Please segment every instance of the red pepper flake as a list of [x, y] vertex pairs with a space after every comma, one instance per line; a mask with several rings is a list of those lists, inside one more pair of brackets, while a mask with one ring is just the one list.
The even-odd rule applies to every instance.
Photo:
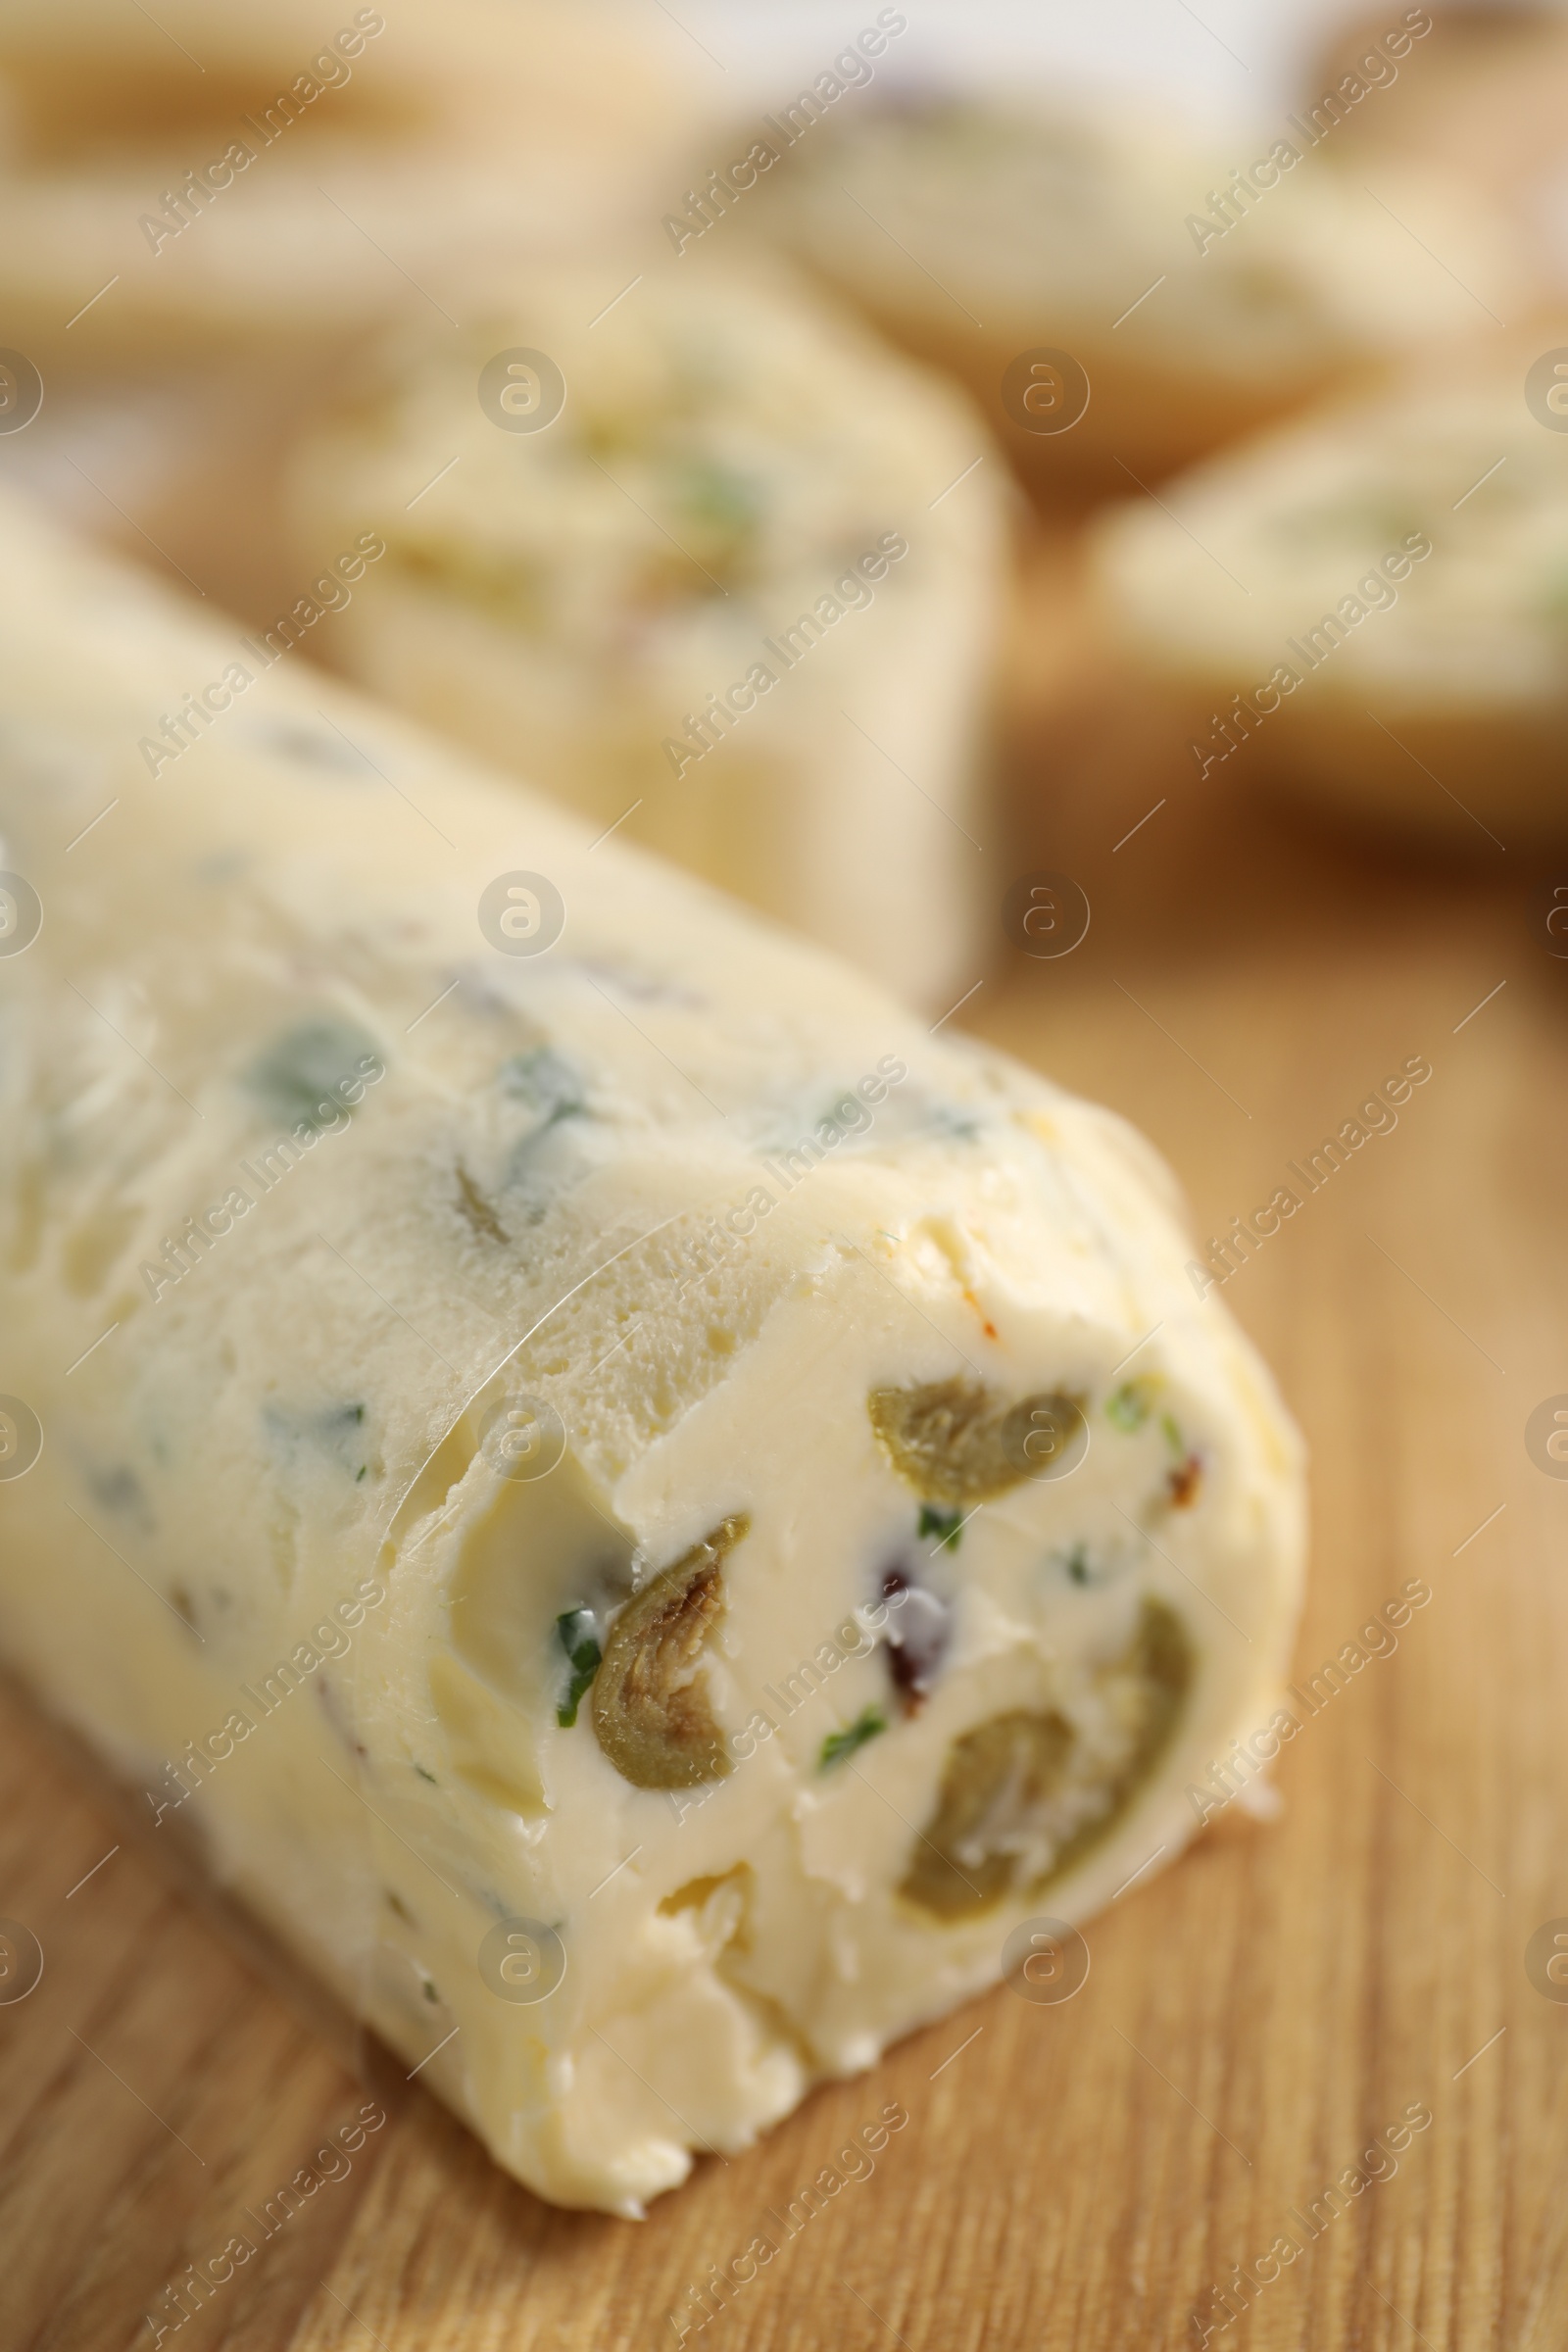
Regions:
[[984, 1315], [972, 1292], [965, 1288], [962, 1295], [977, 1316], [986, 1337], [994, 1341], [998, 1339], [997, 1329], [990, 1319]]
[[1198, 1498], [1201, 1484], [1202, 1465], [1198, 1454], [1189, 1454], [1181, 1464], [1166, 1474], [1172, 1507], [1181, 1508], [1191, 1507]]

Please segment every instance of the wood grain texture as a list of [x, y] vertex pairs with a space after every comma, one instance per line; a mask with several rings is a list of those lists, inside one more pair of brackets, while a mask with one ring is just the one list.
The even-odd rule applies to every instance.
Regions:
[[[896, 2099], [909, 2119], [691, 2342], [755, 2352], [827, 2341], [850, 2352], [1112, 2352], [1194, 2343], [1193, 2309], [1262, 2253], [1411, 2101], [1434, 2120], [1212, 2342], [1263, 2352], [1555, 2352], [1568, 2337], [1568, 2012], [1531, 1986], [1523, 1956], [1533, 1930], [1568, 1910], [1568, 1487], [1533, 1466], [1522, 1438], [1531, 1408], [1568, 1386], [1568, 970], [1531, 927], [1528, 860], [1478, 839], [1474, 863], [1430, 868], [1269, 804], [1244, 776], [1200, 800], [1158, 723], [1084, 666], [1076, 710], [1044, 692], [1021, 697], [1011, 803], [989, 848], [998, 892], [1032, 863], [1077, 874], [1096, 908], [1084, 947], [1056, 964], [1008, 952], [962, 1016], [988, 1037], [1132, 1115], [1171, 1157], [1204, 1234], [1257, 1203], [1407, 1055], [1428, 1056], [1433, 1078], [1229, 1285], [1226, 1295], [1275, 1365], [1314, 1451], [1314, 1570], [1297, 1664], [1309, 1675], [1413, 1577], [1434, 1596], [1300, 1731], [1276, 1772], [1286, 1810], [1271, 1827], [1232, 1810], [1166, 1875], [1141, 1881], [1088, 1929], [1093, 1972], [1071, 2003], [1038, 2008], [1002, 1989], [898, 2048], [870, 2077], [821, 2091], [748, 2156], [708, 2161], [641, 2226], [551, 2211], [507, 2180], [416, 2082], [356, 2158], [169, 2342], [233, 2352], [627, 2352], [676, 2341], [667, 2315]], [[26, 1922], [48, 1956], [36, 1992], [0, 2012], [0, 2339], [10, 2352], [123, 2352], [156, 2339], [144, 2313], [189, 2261], [222, 2241], [368, 2094], [286, 1980], [244, 1951], [15, 1700], [0, 1715], [0, 1913]], [[1168, 805], [1120, 849], [1111, 845], [1162, 794]], [[360, 2051], [378, 2098], [387, 2067]]]

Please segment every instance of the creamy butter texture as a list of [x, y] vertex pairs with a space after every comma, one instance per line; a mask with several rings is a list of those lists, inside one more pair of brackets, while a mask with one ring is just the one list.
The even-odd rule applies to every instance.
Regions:
[[688, 2174], [694, 2151], [741, 2149], [822, 2078], [870, 2066], [887, 2042], [997, 1980], [1004, 1937], [1025, 1917], [1084, 1918], [1195, 1825], [1183, 1788], [1273, 1703], [1297, 1606], [1301, 1536], [1299, 1446], [1265, 1372], [1217, 1302], [1195, 1299], [1168, 1179], [1131, 1129], [1000, 1055], [927, 1030], [872, 986], [672, 870], [477, 772], [386, 711], [280, 663], [153, 782], [135, 751], [148, 722], [230, 655], [225, 630], [11, 510], [0, 600], [0, 864], [35, 893], [42, 928], [0, 961], [0, 1388], [37, 1416], [42, 1453], [0, 1483], [0, 1646], [45, 1700], [202, 1839], [213, 1866], [472, 2124], [500, 2162], [546, 2197], [629, 2215]]

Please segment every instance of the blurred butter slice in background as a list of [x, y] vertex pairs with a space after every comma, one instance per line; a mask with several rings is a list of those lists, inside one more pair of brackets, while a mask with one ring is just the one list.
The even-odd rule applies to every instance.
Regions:
[[1230, 759], [1335, 808], [1472, 847], [1568, 831], [1568, 318], [1425, 361], [1377, 395], [1327, 409], [1195, 471], [1166, 492], [1166, 509], [1135, 501], [1097, 525], [1091, 567], [1121, 673], [1172, 692], [1191, 741], [1188, 773], [1195, 782]]
[[485, 0], [402, 0], [391, 10], [343, 4], [328, 16], [296, 0], [264, 11], [218, 0], [170, 0], [152, 16], [119, 0], [59, 0], [0, 15], [0, 87], [7, 132], [0, 168], [0, 309], [8, 342], [75, 367], [91, 352], [167, 363], [187, 351], [311, 345], [408, 310], [439, 313], [443, 272], [461, 257], [469, 268], [580, 244], [646, 204], [681, 167], [698, 116], [617, 0], [575, 0], [571, 9]]
[[665, 267], [606, 310], [602, 270], [538, 274], [455, 335], [439, 329], [387, 360], [372, 393], [301, 452], [291, 501], [302, 566], [373, 523], [388, 550], [331, 628], [328, 652], [360, 680], [576, 808], [598, 828], [616, 826], [833, 948], [926, 1004], [958, 993], [980, 973], [983, 892], [1002, 888], [983, 852], [984, 715], [1005, 558], [1006, 478], [969, 404], [750, 254], [743, 269]]
[[[880, 84], [852, 123], [816, 122], [775, 172], [767, 211], [770, 228], [909, 348], [956, 370], [976, 389], [1024, 474], [1048, 495], [1078, 499], [1162, 474], [1429, 340], [1487, 327], [1489, 312], [1515, 318], [1533, 283], [1486, 204], [1450, 177], [1399, 164], [1372, 175], [1335, 168], [1330, 133], [1306, 116], [1196, 141], [1139, 108], [909, 89], [885, 95]], [[1059, 363], [1062, 353], [1089, 378], [1087, 409]]]
[[368, 343], [396, 322], [418, 318], [442, 336], [457, 331], [447, 289], [457, 268], [495, 278], [522, 263], [583, 250], [604, 255], [606, 301], [638, 268], [621, 247], [654, 234], [666, 185], [687, 176], [701, 111], [670, 60], [680, 32], [614, 0], [553, 8], [530, 0], [401, 0], [394, 10], [345, 3], [326, 15], [296, 0], [264, 10], [220, 0], [174, 0], [148, 13], [123, 0], [66, 0], [0, 12], [0, 338], [41, 374], [44, 399], [35, 422], [0, 442], [6, 480], [41, 496], [59, 515], [145, 561], [155, 551], [186, 584], [259, 621], [301, 589], [278, 521], [283, 452]]

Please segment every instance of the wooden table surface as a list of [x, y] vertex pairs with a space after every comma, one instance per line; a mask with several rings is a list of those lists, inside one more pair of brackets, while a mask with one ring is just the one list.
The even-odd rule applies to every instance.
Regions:
[[[868, 2078], [819, 2091], [750, 2155], [701, 2166], [643, 2225], [552, 2211], [507, 2180], [433, 2100], [346, 2037], [147, 1853], [106, 1790], [14, 1699], [0, 1709], [0, 1914], [26, 1923], [47, 1954], [37, 1990], [0, 2012], [0, 2344], [9, 2352], [116, 2352], [159, 2340], [146, 2316], [186, 2262], [214, 2251], [376, 2088], [389, 2122], [177, 2334], [204, 2352], [485, 2352], [672, 2345], [669, 2311], [893, 2098], [909, 2121], [691, 2344], [920, 2352], [1113, 2352], [1197, 2342], [1192, 2312], [1258, 2256], [1413, 2102], [1434, 2119], [1299, 2254], [1212, 2343], [1362, 2352], [1558, 2352], [1568, 2337], [1568, 2014], [1526, 1977], [1531, 1935], [1568, 1910], [1568, 1486], [1534, 1465], [1523, 1437], [1531, 1410], [1568, 1386], [1568, 973], [1530, 915], [1539, 866], [1518, 844], [1443, 863], [1316, 828], [1245, 774], [1201, 799], [1170, 739], [1088, 667], [1076, 679], [1070, 610], [1041, 599], [1028, 644], [1011, 820], [986, 844], [997, 891], [1031, 864], [1077, 874], [1096, 909], [1084, 947], [1057, 963], [1005, 953], [964, 1013], [975, 1029], [1132, 1115], [1171, 1157], [1204, 1234], [1257, 1203], [1407, 1055], [1427, 1055], [1433, 1078], [1227, 1289], [1276, 1369], [1313, 1448], [1314, 1567], [1297, 1667], [1310, 1673], [1413, 1578], [1433, 1596], [1283, 1753], [1277, 1823], [1230, 1814], [1181, 1860], [1088, 1926], [1093, 1973], [1072, 2002], [1033, 2007], [1004, 1987], [895, 2050]], [[1162, 795], [1167, 803], [1130, 841], [1111, 846]]]

